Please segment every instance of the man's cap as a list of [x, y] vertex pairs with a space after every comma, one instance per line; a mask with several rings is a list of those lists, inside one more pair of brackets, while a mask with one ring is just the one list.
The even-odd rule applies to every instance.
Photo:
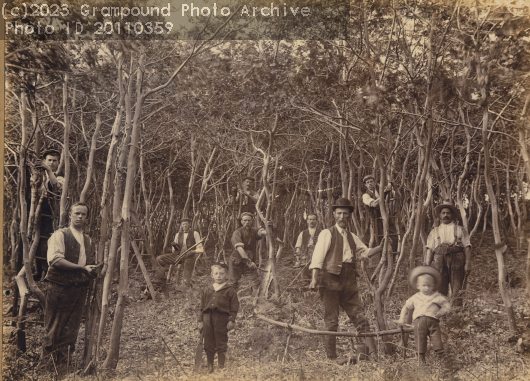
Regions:
[[451, 210], [453, 214], [453, 220], [456, 220], [460, 218], [460, 214], [458, 209], [450, 202], [448, 201], [444, 201], [443, 203], [438, 205], [435, 209], [435, 213], [438, 217], [442, 210], [442, 209], [447, 208], [451, 209]]
[[212, 264], [211, 267], [217, 266], [228, 270], [228, 265], [224, 262], [216, 262]]
[[47, 159], [45, 158], [49, 155], [57, 156], [60, 157], [61, 155], [60, 151], [59, 151], [55, 149], [48, 149], [44, 151], [41, 156], [42, 158], [43, 159]]
[[418, 266], [411, 271], [409, 275], [409, 283], [415, 290], [416, 288], [417, 278], [421, 275], [426, 274], [431, 275], [434, 279], [435, 282], [434, 289], [438, 290], [442, 280], [440, 272], [432, 266]]
[[251, 182], [255, 182], [255, 179], [253, 177], [247, 176], [243, 178], [243, 181], [248, 180], [253, 181]]
[[369, 179], [373, 179], [375, 182], [375, 177], [373, 175], [369, 174], [369, 175], [364, 176], [363, 181], [363, 183], [367, 183], [365, 182]]
[[307, 213], [307, 215], [306, 219], [310, 217], [311, 216], [313, 216], [317, 218], [318, 220], [318, 217], [316, 213], [314, 213], [310, 212], [312, 213]]
[[186, 222], [190, 222], [192, 221], [188, 218], [182, 218], [180, 221], [180, 223]]
[[248, 212], [243, 212], [242, 214], [241, 212], [240, 219], [241, 219], [245, 216], [251, 216], [249, 217], [254, 218], [254, 215], [252, 213]]
[[345, 198], [338, 198], [335, 203], [332, 207], [333, 212], [336, 208], [348, 208], [350, 211], [350, 213], [353, 212], [354, 208], [349, 199]]

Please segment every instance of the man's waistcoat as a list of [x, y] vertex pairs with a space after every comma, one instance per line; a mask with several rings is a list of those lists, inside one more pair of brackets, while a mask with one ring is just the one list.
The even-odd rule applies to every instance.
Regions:
[[[331, 232], [331, 244], [326, 254], [325, 259], [323, 265], [323, 270], [330, 273], [337, 275], [341, 274], [342, 266], [344, 245], [342, 236], [339, 232], [335, 225], [328, 230]], [[355, 260], [356, 246], [351, 233], [347, 232], [347, 238], [352, 254], [353, 258], [353, 262], [355, 265]]]
[[[48, 281], [69, 287], [76, 287], [88, 285], [90, 279], [81, 271], [64, 270], [51, 266], [48, 270], [46, 278]], [[63, 233], [65, 249], [64, 256], [67, 261], [78, 264], [81, 246], [77, 241], [69, 228], [58, 229]], [[89, 237], [83, 233], [86, 258], [86, 265], [94, 265], [94, 255]]]
[[[302, 237], [301, 253], [307, 252], [309, 240], [310, 240], [311, 236], [309, 229], [303, 230]], [[315, 232], [313, 239], [313, 246], [315, 245], [321, 230], [316, 229]]]
[[[189, 230], [188, 233], [188, 235], [186, 241], [186, 248], [188, 249], [194, 245], [196, 244], [196, 243], [193, 230]], [[183, 245], [183, 240], [184, 232], [180, 231], [178, 234], [177, 242], [180, 248], [181, 247], [182, 249]]]

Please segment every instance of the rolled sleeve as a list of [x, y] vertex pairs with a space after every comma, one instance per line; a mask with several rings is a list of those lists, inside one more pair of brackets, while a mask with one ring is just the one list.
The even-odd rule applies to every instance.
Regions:
[[302, 246], [303, 230], [299, 235], [297, 239], [296, 246], [295, 244], [295, 249], [297, 248], [301, 248]]
[[314, 250], [311, 264], [309, 269], [322, 269], [326, 254], [331, 244], [331, 233], [329, 229], [325, 229], [319, 234], [317, 242]]
[[357, 258], [362, 257], [367, 257], [371, 249], [366, 246], [356, 235], [350, 232], [354, 240], [356, 247], [356, 254]]
[[52, 235], [48, 241], [47, 260], [50, 267], [54, 265], [58, 260], [65, 258], [65, 253], [64, 236], [62, 232], [56, 230]]
[[370, 196], [368, 193], [364, 193], [362, 197], [362, 200], [364, 204], [370, 207], [375, 207], [377, 202], [376, 200], [371, 197]]
[[[195, 248], [195, 252], [202, 253], [204, 252], [204, 249], [202, 243], [199, 243]], [[201, 238], [198, 232], [195, 231], [194, 233], [195, 243], [200, 242]]]
[[434, 234], [436, 229], [433, 229], [429, 234], [428, 238], [427, 239], [426, 249], [434, 250], [435, 248], [435, 234]]
[[471, 244], [469, 235], [467, 231], [462, 227], [460, 227], [461, 235], [461, 241], [464, 247], [464, 248], [469, 247], [471, 247]]
[[242, 240], [241, 234], [239, 229], [235, 231], [234, 232], [232, 235], [231, 242], [233, 247], [235, 248], [240, 247], [244, 247], [244, 244]]

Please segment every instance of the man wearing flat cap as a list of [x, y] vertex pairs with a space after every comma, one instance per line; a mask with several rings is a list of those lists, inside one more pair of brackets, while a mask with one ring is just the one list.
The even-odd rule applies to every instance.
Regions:
[[[337, 332], [339, 319], [339, 305], [343, 308], [358, 332], [370, 332], [370, 326], [364, 314], [364, 308], [360, 298], [357, 282], [356, 259], [357, 255], [364, 260], [381, 252], [383, 247], [383, 242], [377, 247], [370, 249], [355, 235], [348, 231], [348, 222], [354, 209], [349, 199], [340, 197], [332, 207], [336, 223], [333, 227], [323, 230], [318, 237], [310, 267], [312, 274], [310, 289], [316, 290], [319, 276], [322, 273], [319, 291], [324, 308], [324, 314], [325, 330]], [[336, 336], [327, 336], [325, 350], [327, 358], [342, 365], [343, 361], [337, 360], [336, 345]], [[366, 337], [365, 341], [369, 355], [375, 354], [376, 349], [373, 337]]]
[[[374, 236], [378, 244], [384, 236], [383, 225], [379, 204], [379, 194], [376, 188], [375, 179], [373, 175], [368, 175], [363, 178], [363, 182], [366, 187], [366, 191], [362, 197], [362, 202], [366, 205], [368, 213], [368, 217], [370, 220], [374, 230]], [[393, 223], [393, 221], [389, 220], [389, 234], [391, 247], [393, 252], [396, 252], [398, 248], [398, 235]], [[393, 198], [392, 185], [390, 182], [385, 189], [384, 193], [385, 197], [390, 194], [391, 195], [389, 205], [390, 219], [394, 213], [394, 205]]]
[[259, 289], [260, 279], [255, 261], [256, 257], [256, 249], [257, 241], [266, 235], [266, 230], [262, 228], [259, 229], [252, 227], [254, 218], [252, 213], [246, 212], [241, 213], [241, 227], [235, 230], [232, 235], [231, 242], [234, 248], [229, 263], [230, 283], [237, 289], [240, 280], [243, 275], [250, 277], [255, 295]]
[[462, 300], [458, 293], [462, 288], [465, 277], [471, 270], [471, 245], [468, 232], [461, 226], [454, 224], [459, 215], [458, 209], [449, 202], [445, 202], [435, 207], [435, 214], [439, 216], [441, 224], [431, 231], [427, 239], [425, 263], [434, 267], [440, 272], [442, 277], [439, 292], [447, 297], [450, 284], [453, 300], [453, 306], [462, 306]]

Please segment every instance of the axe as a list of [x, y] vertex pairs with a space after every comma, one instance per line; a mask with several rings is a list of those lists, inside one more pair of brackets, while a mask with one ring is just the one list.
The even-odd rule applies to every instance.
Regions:
[[201, 330], [200, 337], [196, 348], [195, 357], [195, 363], [194, 372], [198, 372], [202, 364], [203, 356], [202, 357], [203, 347], [203, 339], [204, 337], [203, 330]]

